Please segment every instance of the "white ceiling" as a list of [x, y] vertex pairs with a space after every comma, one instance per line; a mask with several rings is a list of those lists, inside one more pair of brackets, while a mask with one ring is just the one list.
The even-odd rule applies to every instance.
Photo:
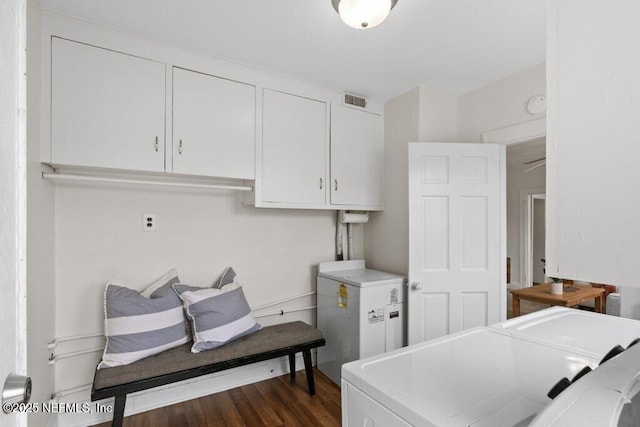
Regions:
[[420, 84], [443, 89], [455, 94], [461, 94], [486, 85], [545, 61], [545, 0], [400, 0], [384, 23], [370, 30], [355, 30], [343, 24], [331, 6], [330, 0], [40, 0], [44, 9], [146, 37], [209, 53], [214, 55], [325, 85], [341, 91], [351, 92], [383, 102]]

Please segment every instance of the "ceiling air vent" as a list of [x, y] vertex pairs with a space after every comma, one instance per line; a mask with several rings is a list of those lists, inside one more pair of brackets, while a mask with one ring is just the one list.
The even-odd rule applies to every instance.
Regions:
[[367, 105], [367, 99], [365, 98], [350, 94], [345, 93], [343, 101], [345, 106], [351, 106], [359, 108], [366, 109]]

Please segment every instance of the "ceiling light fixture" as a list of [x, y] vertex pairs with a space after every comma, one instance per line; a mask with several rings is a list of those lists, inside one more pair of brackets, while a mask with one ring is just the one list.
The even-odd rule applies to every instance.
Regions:
[[390, 11], [396, 4], [398, 0], [332, 0], [332, 4], [334, 8], [339, 14], [342, 20], [351, 27], [358, 29], [363, 29], [372, 28], [378, 25], [384, 21], [388, 15]]

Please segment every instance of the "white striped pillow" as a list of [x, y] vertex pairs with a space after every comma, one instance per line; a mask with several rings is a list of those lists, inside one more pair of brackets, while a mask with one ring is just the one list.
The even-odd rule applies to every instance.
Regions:
[[259, 330], [261, 326], [256, 323], [242, 290], [241, 286], [236, 283], [230, 283], [220, 289], [214, 288], [200, 288], [182, 284], [174, 284], [173, 288], [182, 300], [188, 317], [191, 321], [191, 326], [194, 344], [191, 352], [196, 353], [221, 346], [226, 343]]
[[184, 312], [181, 301], [176, 295], [171, 286], [179, 281], [176, 271], [172, 270], [140, 292], [128, 288], [120, 283], [111, 281], [106, 285], [104, 302], [105, 316], [105, 331], [106, 343], [102, 360], [97, 369], [126, 365], [135, 361], [183, 344], [189, 341], [189, 336], [186, 330]]

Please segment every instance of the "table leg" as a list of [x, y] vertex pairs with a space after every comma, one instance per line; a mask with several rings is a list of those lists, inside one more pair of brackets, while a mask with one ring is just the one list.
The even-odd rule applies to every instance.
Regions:
[[521, 316], [520, 315], [520, 298], [517, 296], [512, 294], [512, 313], [513, 317]]
[[295, 353], [291, 353], [287, 356], [289, 357], [290, 375], [291, 378], [295, 378], [296, 372], [296, 368]]
[[121, 395], [115, 396], [115, 399], [113, 412], [114, 414], [112, 420], [112, 427], [121, 427], [123, 424], [124, 413], [126, 401], [126, 393]]
[[311, 396], [315, 395], [315, 390], [312, 361], [310, 349], [304, 349], [303, 352], [303, 358], [305, 366], [305, 370], [308, 384], [308, 389]]
[[596, 312], [600, 313], [604, 313], [604, 299], [602, 295], [601, 293], [601, 295], [595, 298], [595, 308]]

